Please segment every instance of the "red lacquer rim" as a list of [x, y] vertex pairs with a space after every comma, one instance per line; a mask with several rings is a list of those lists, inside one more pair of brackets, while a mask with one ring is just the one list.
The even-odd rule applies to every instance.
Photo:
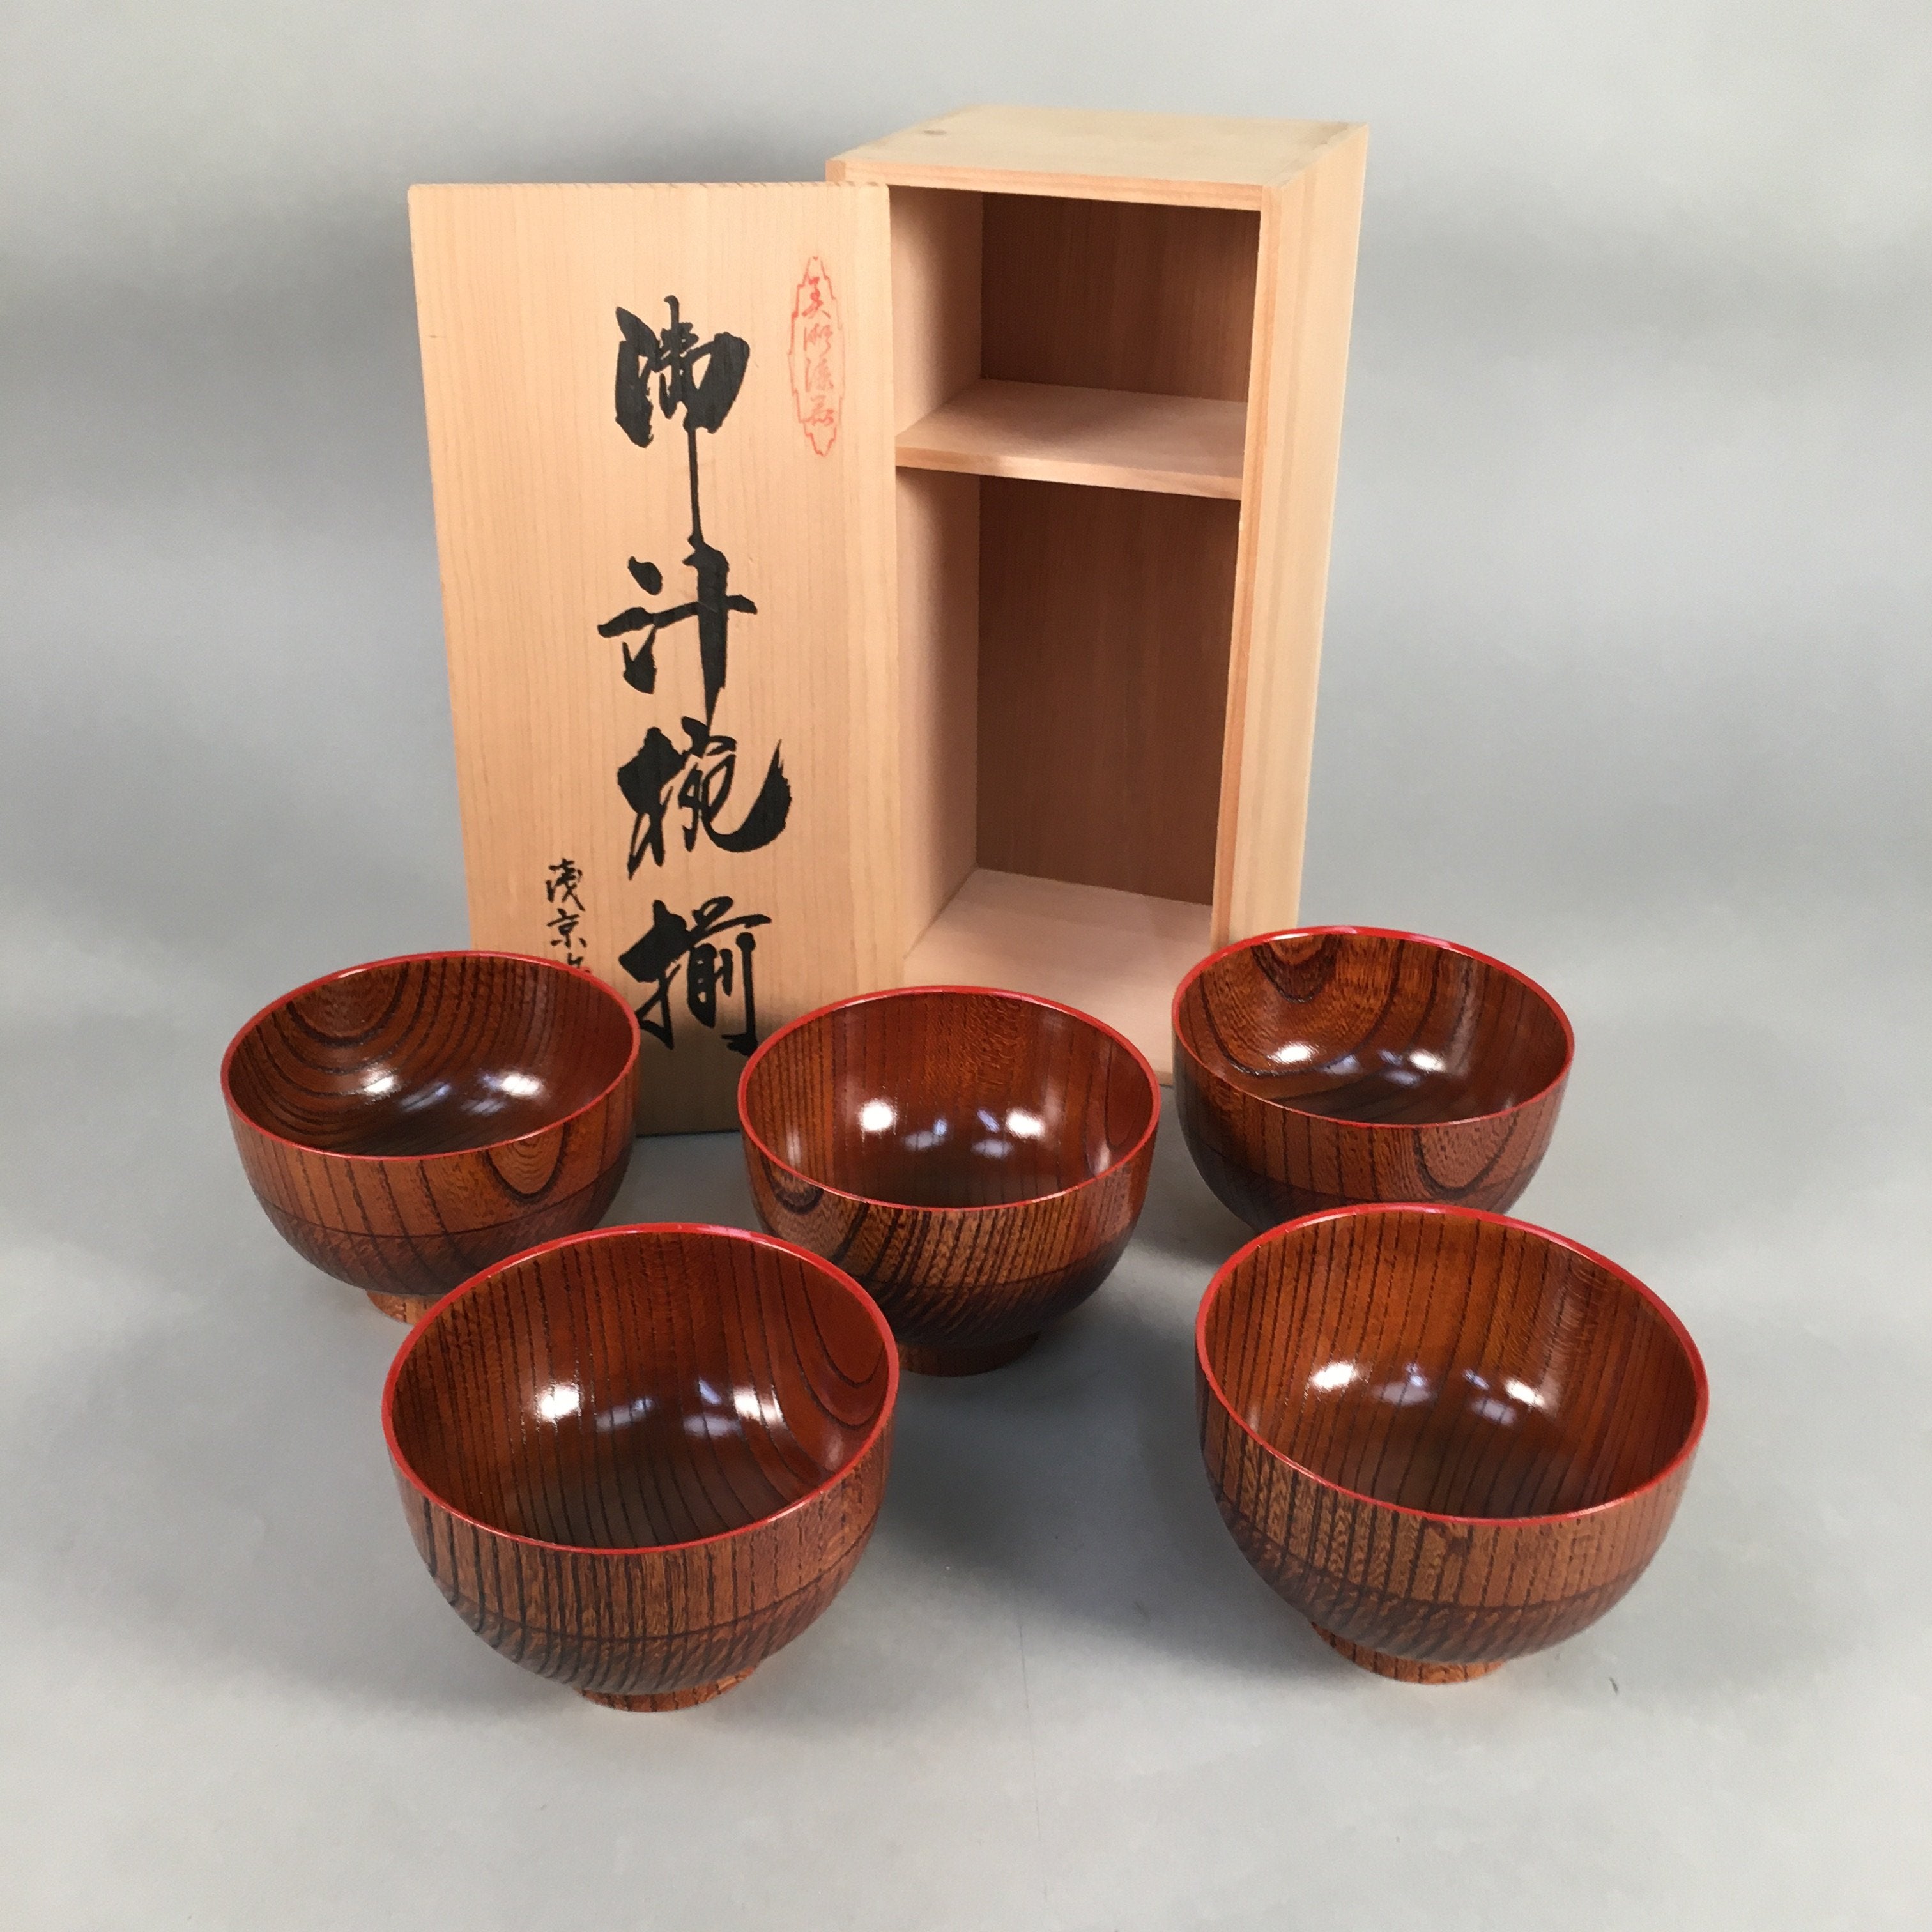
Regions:
[[[762, 1042], [748, 1060], [737, 1085], [736, 1106], [741, 1134], [773, 1167], [828, 1196], [859, 1205], [883, 1207], [899, 1212], [937, 1215], [985, 1215], [1044, 1204], [1101, 1184], [1133, 1163], [1153, 1144], [1161, 1112], [1160, 1085], [1150, 1062], [1126, 1036], [1093, 1015], [1061, 1002], [1006, 988], [968, 986], [934, 985], [886, 988], [829, 1003], [794, 1020]], [[1150, 1108], [1147, 1126], [1129, 1150], [1102, 1172], [1048, 1193], [999, 1203], [953, 1206], [899, 1202], [853, 1192], [801, 1170], [777, 1155], [753, 1130], [748, 1120], [745, 1097], [749, 1082], [759, 1063], [787, 1036], [830, 1015], [870, 1004], [933, 994], [993, 998], [1054, 1011], [1082, 1023], [1106, 1036], [1130, 1054], [1149, 1085]]]
[[1360, 936], [1400, 940], [1468, 958], [1499, 971], [1537, 997], [1556, 1018], [1562, 1030], [1564, 1048], [1559, 1069], [1550, 1081], [1523, 1099], [1486, 1114], [1457, 1115], [1442, 1120], [1413, 1123], [1360, 1120], [1342, 1115], [1324, 1114], [1239, 1089], [1261, 1105], [1298, 1115], [1364, 1131], [1414, 1133], [1425, 1128], [1472, 1125], [1514, 1114], [1543, 1100], [1566, 1080], [1576, 1053], [1574, 1033], [1565, 1011], [1544, 986], [1507, 962], [1460, 944], [1400, 929], [1339, 925], [1290, 928], [1251, 936], [1217, 950], [1190, 967], [1177, 987], [1170, 1008], [1171, 1029], [1176, 1046], [1198, 1068], [1216, 1078], [1225, 1078], [1192, 1047], [1180, 1027], [1180, 1009], [1186, 992], [1211, 968], [1234, 955], [1291, 939], [1331, 936]]
[[[1680, 1318], [1653, 1289], [1610, 1258], [1565, 1236], [1510, 1216], [1486, 1210], [1437, 1204], [1376, 1203], [1352, 1205], [1308, 1215], [1268, 1229], [1245, 1244], [1216, 1270], [1204, 1294], [1194, 1325], [1196, 1366], [1222, 1412], [1271, 1459], [1327, 1491], [1372, 1508], [1427, 1522], [1495, 1528], [1577, 1522], [1624, 1506], [1667, 1481], [1694, 1456], [1708, 1414], [1708, 1384], [1701, 1354]], [[1318, 1222], [1366, 1217], [1394, 1217], [1419, 1215], [1487, 1222], [1522, 1232], [1592, 1262], [1632, 1290], [1660, 1319], [1682, 1351], [1692, 1372], [1696, 1399], [1693, 1418], [1683, 1444], [1658, 1473], [1633, 1489], [1582, 1509], [1538, 1515], [1473, 1516], [1425, 1510], [1385, 1501], [1336, 1482], [1270, 1443], [1249, 1425], [1228, 1399], [1209, 1360], [1207, 1340], [1208, 1319], [1216, 1297], [1237, 1268], [1258, 1249]]]
[[[558, 1131], [602, 1106], [634, 1070], [640, 1056], [641, 1035], [635, 1014], [614, 988], [586, 970], [538, 956], [494, 949], [461, 949], [426, 952], [368, 962], [320, 976], [268, 1003], [238, 1030], [223, 1054], [220, 1077], [224, 1099], [231, 1113], [263, 1138], [322, 1160], [382, 1162], [400, 1160], [428, 1162], [472, 1156], [518, 1145]], [[414, 1154], [374, 1154], [320, 1148], [292, 1138], [260, 1124], [237, 1102], [230, 1078], [232, 1059], [248, 1035], [272, 1015], [316, 988], [364, 973], [389, 968], [472, 958], [494, 958], [532, 965], [584, 980], [620, 1009], [628, 1028], [629, 1048], [623, 1064], [615, 1077], [583, 1106], [524, 1134], [469, 1148]]]
[[[386, 1374], [381, 1397], [381, 1425], [392, 1465], [417, 1492], [446, 1514], [489, 1536], [530, 1548], [571, 1556], [615, 1558], [669, 1554], [722, 1544], [782, 1522], [850, 1478], [890, 1426], [896, 1414], [900, 1379], [897, 1346], [886, 1318], [859, 1283], [844, 1270], [806, 1249], [768, 1234], [717, 1223], [634, 1223], [588, 1231], [533, 1246], [484, 1270], [439, 1299], [412, 1325]], [[808, 1264], [845, 1289], [862, 1306], [880, 1338], [888, 1367], [887, 1389], [878, 1414], [848, 1462], [783, 1508], [735, 1528], [681, 1542], [626, 1546], [560, 1544], [508, 1531], [466, 1513], [436, 1493], [416, 1473], [397, 1442], [392, 1420], [394, 1391], [404, 1363], [438, 1316], [460, 1298], [479, 1291], [502, 1273], [535, 1257], [561, 1249], [579, 1247], [639, 1233], [719, 1237], [779, 1251]]]

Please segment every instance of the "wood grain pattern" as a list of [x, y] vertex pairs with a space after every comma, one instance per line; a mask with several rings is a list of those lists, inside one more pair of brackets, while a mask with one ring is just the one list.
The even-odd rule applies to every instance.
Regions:
[[908, 952], [964, 881], [977, 860], [980, 484], [975, 477], [908, 470], [898, 472], [896, 492], [902, 643], [900, 767], [904, 784], [898, 833], [902, 873], [903, 945]]
[[910, 983], [983, 985], [1022, 988], [1087, 1013], [1102, 1015], [1132, 1043], [1164, 1083], [1172, 1076], [1173, 988], [1208, 946], [1208, 906], [982, 868], [971, 872], [908, 957], [906, 977]]
[[399, 1352], [383, 1394], [385, 1432], [410, 1528], [434, 1579], [466, 1624], [511, 1661], [607, 1705], [634, 1711], [684, 1708], [730, 1688], [814, 1621], [852, 1573], [872, 1529], [886, 1475], [898, 1373], [889, 1330], [851, 1280], [812, 1255], [734, 1228], [664, 1226], [610, 1229], [550, 1245], [484, 1274], [436, 1306]]
[[1008, 381], [1242, 403], [1249, 395], [1260, 227], [1255, 212], [1001, 193], [983, 197], [983, 376]]
[[739, 1108], [754, 1201], [765, 1226], [850, 1270], [884, 1310], [908, 1368], [936, 1375], [974, 1372], [1011, 1359], [1100, 1287], [1124, 1250], [1144, 1202], [1159, 1114], [1159, 1088], [1147, 1064], [1125, 1039], [1084, 1015], [1036, 998], [971, 988], [921, 988], [874, 995], [832, 1006], [772, 1036], [746, 1066]]
[[[755, 1018], [763, 1030], [834, 995], [896, 980], [903, 952], [898, 810], [891, 370], [887, 196], [879, 188], [770, 184], [730, 186], [532, 185], [416, 188], [410, 212], [473, 940], [540, 952], [552, 942], [547, 880], [564, 857], [581, 874], [583, 961], [640, 1006], [657, 992], [623, 963], [645, 936], [723, 896], [734, 914], [768, 917], [755, 934]], [[671, 296], [700, 337], [728, 331], [748, 346], [729, 419], [686, 445], [680, 424], [662, 422], [652, 448], [639, 447], [613, 418], [620, 308], [666, 329]], [[742, 968], [733, 985], [674, 964], [665, 1041], [646, 1034], [638, 1126], [645, 1132], [729, 1126], [746, 1023]], [[715, 692], [691, 622], [657, 636], [650, 682], [627, 682], [628, 638], [598, 632], [631, 608], [684, 609], [696, 594], [691, 466], [697, 465], [709, 554], [728, 558], [734, 605], [727, 660], [720, 614]], [[634, 865], [637, 814], [619, 782], [654, 730], [678, 753], [693, 718], [734, 748], [735, 775], [710, 751], [679, 781], [658, 851]], [[836, 434], [806, 433], [790, 349], [794, 310], [814, 262], [836, 296]], [[776, 754], [791, 800], [782, 835], [748, 850], [718, 842], [736, 834]], [[719, 810], [701, 826], [683, 788], [702, 780]]]
[[982, 484], [977, 859], [987, 868], [1205, 904], [1212, 897], [1228, 653], [1238, 524], [1237, 506], [1202, 499], [993, 480]]
[[976, 381], [898, 436], [896, 459], [900, 466], [1217, 499], [1239, 498], [1246, 412], [1239, 403], [1036, 383]]
[[[412, 194], [412, 224], [474, 938], [530, 950], [550, 943], [553, 875], [568, 864], [583, 905], [572, 943], [649, 1018], [638, 1125], [646, 1131], [728, 1126], [739, 1053], [773, 1025], [826, 998], [906, 978], [909, 956], [978, 867], [1210, 906], [1215, 937], [1281, 924], [1294, 916], [1360, 183], [1362, 130], [1322, 124], [970, 109], [833, 160], [828, 186], [424, 188]], [[665, 328], [673, 291], [697, 330], [731, 329], [751, 346], [730, 421], [701, 442], [707, 538], [699, 544], [688, 466], [647, 456], [611, 420], [612, 323], [623, 304]], [[635, 587], [693, 573], [708, 545], [716, 632], [701, 679], [685, 632], [642, 673], [604, 626], [668, 616], [634, 604]], [[840, 410], [807, 432], [784, 345], [806, 286], [837, 289]], [[957, 406], [977, 430], [908, 454], [1028, 476], [895, 472], [893, 438]], [[790, 815], [782, 836], [724, 845], [755, 786], [782, 754]], [[646, 796], [677, 798], [670, 840], [639, 841]], [[724, 686], [722, 548], [734, 555], [730, 683]], [[712, 918], [757, 921], [700, 963]], [[1048, 385], [1030, 420], [1001, 384]], [[1073, 943], [1090, 956], [1108, 942], [1105, 920]], [[1229, 439], [1243, 404], [1238, 490]]]
[[1266, 184], [1289, 180], [1352, 130], [1346, 124], [1142, 114], [1048, 108], [980, 106], [961, 109], [844, 153], [830, 165], [835, 180], [1070, 196], [1085, 199], [1256, 208]]
[[1432, 1200], [1499, 1211], [1514, 1203], [1535, 1174], [1556, 1124], [1574, 1046], [1567, 1017], [1540, 987], [1502, 962], [1440, 940], [1370, 928], [1312, 928], [1238, 943], [1198, 963], [1178, 986], [1172, 1007], [1174, 1088], [1182, 1131], [1201, 1174], [1227, 1208], [1258, 1229], [1324, 1208], [1372, 1202]]
[[1196, 1329], [1198, 1412], [1204, 1462], [1225, 1520], [1256, 1571], [1350, 1661], [1404, 1682], [1458, 1682], [1575, 1635], [1619, 1601], [1654, 1556], [1676, 1512], [1704, 1423], [1708, 1394], [1698, 1351], [1669, 1308], [1624, 1270], [1564, 1238], [1496, 1215], [1418, 1205], [1343, 1210], [1294, 1222], [1252, 1241], [1220, 1270], [1204, 1298]]
[[1305, 171], [1264, 192], [1243, 494], [1244, 509], [1236, 580], [1214, 898], [1215, 943], [1293, 924], [1298, 914], [1307, 797], [1367, 140], [1366, 128], [1340, 134]]
[[[926, 956], [967, 919], [958, 848], [934, 832], [965, 808], [978, 820], [974, 856], [986, 874], [1023, 874], [1149, 896], [1210, 906], [1210, 943], [1292, 922], [1297, 899], [1366, 132], [1342, 124], [1234, 122], [1053, 110], [970, 108], [835, 158], [830, 178], [890, 186], [895, 232], [897, 423], [908, 461], [958, 463], [991, 478], [975, 496], [901, 486], [903, 677], [920, 698], [904, 742], [908, 980], [938, 970]], [[1174, 411], [1153, 410], [1136, 438], [1118, 413], [1082, 448], [1050, 403], [1030, 422], [1010, 390], [963, 392], [974, 378], [1244, 405], [1238, 508], [1231, 458], [1171, 460]], [[1018, 490], [1106, 496], [1124, 484], [1191, 489], [1204, 472], [1222, 490], [1212, 526], [1093, 504], [1045, 509], [1015, 544]], [[1116, 979], [1105, 920], [1066, 937], [1096, 987]], [[977, 745], [940, 757], [934, 721], [977, 691]], [[1082, 1003], [1132, 1032], [1135, 1016], [1100, 997]], [[969, 592], [959, 559], [976, 545], [980, 574]], [[1002, 977], [1005, 983], [1058, 993], [1062, 980]]]
[[[900, 470], [896, 486], [898, 616], [901, 958], [973, 868], [976, 836], [979, 485], [968, 476]], [[981, 356], [982, 196], [929, 190], [896, 188], [890, 191], [894, 428], [902, 431], [930, 414], [979, 377]]]
[[892, 316], [892, 420], [895, 432], [903, 432], [960, 392], [982, 374], [983, 198], [976, 194], [897, 187], [889, 194]]
[[608, 1208], [626, 1168], [632, 1143], [640, 1035], [628, 1006], [591, 976], [544, 960], [488, 952], [418, 955], [350, 968], [287, 994], [244, 1025], [224, 1054], [220, 1078], [231, 1126], [250, 1186], [278, 1232], [315, 1267], [364, 1290], [382, 1312], [408, 1321], [475, 1271], [520, 1249], [592, 1226]]

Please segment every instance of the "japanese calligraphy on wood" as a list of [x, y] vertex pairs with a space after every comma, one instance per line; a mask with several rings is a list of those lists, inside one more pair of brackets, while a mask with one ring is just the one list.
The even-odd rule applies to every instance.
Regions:
[[729, 1126], [736, 1075], [761, 1032], [830, 998], [896, 977], [902, 944], [890, 814], [897, 785], [892, 644], [892, 464], [887, 386], [848, 383], [848, 366], [888, 367], [885, 190], [779, 187], [434, 187], [412, 191], [411, 214], [473, 941], [579, 960], [626, 994], [645, 1034], [638, 1120], [645, 1132]]

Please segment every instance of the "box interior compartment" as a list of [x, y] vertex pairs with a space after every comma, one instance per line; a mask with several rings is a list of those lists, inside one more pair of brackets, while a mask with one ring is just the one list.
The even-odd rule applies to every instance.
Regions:
[[980, 486], [977, 863], [994, 869], [1205, 904], [1212, 900], [1238, 513], [1232, 502], [1022, 481], [987, 478]]
[[1208, 948], [1210, 932], [1258, 243], [1254, 211], [894, 188], [892, 203], [908, 981], [992, 981], [1069, 1000], [1120, 1025], [1166, 1071], [1167, 1001], [1179, 974]]

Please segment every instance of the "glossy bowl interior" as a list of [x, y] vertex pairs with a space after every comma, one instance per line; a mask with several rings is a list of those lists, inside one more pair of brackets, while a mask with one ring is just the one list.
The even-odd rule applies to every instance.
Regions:
[[1544, 1094], [1566, 1073], [1571, 1054], [1570, 1030], [1560, 1008], [1534, 983], [1499, 962], [1421, 936], [1358, 928], [1318, 928], [1244, 943], [1210, 957], [1181, 983], [1173, 1017], [1179, 1042], [1212, 1075], [1262, 1100], [1343, 1122], [1414, 1126], [1455, 1122], [1498, 1114]]
[[1202, 1328], [1204, 1362], [1234, 1414], [1268, 1446], [1321, 1480], [1406, 1509], [1467, 1518], [1517, 1518], [1590, 1509], [1651, 1483], [1683, 1451], [1701, 1413], [1701, 1377], [1674, 1319], [1628, 1277], [1568, 1245], [1539, 1247], [1534, 1268], [1505, 1272], [1478, 1265], [1483, 1220], [1415, 1211], [1360, 1220], [1333, 1244], [1311, 1237], [1289, 1252], [1284, 1274], [1262, 1264], [1231, 1267], [1211, 1287]]
[[772, 1038], [747, 1069], [740, 1096], [745, 1131], [779, 1162], [817, 1184], [870, 1202], [920, 1208], [975, 1208], [1038, 1200], [1097, 1178], [1138, 1150], [1156, 1122], [1160, 1098], [1144, 1063], [1120, 1037], [1072, 1010], [1024, 996], [984, 988], [913, 988], [854, 1000], [812, 1016]]
[[404, 1346], [385, 1406], [393, 1454], [414, 1484], [452, 1512], [505, 1535], [586, 1550], [658, 1548], [725, 1535], [781, 1514], [837, 1476], [877, 1436], [890, 1412], [898, 1373], [889, 1329], [860, 1289], [820, 1262], [735, 1231], [666, 1227], [604, 1230], [512, 1262], [438, 1305]]
[[384, 1158], [433, 1155], [480, 1149], [539, 1131], [592, 1105], [625, 1075], [634, 1052], [635, 1031], [617, 997], [587, 975], [536, 959], [498, 953], [454, 952], [383, 962], [314, 982], [265, 1010], [236, 1037], [224, 1066], [224, 1086], [236, 1109], [262, 1131], [322, 1154]]
[[1271, 1230], [1238, 1252], [1210, 1284], [1197, 1320], [1196, 1345], [1203, 1458], [1226, 1520], [1252, 1565], [1339, 1650], [1364, 1667], [1411, 1682], [1458, 1682], [1571, 1636], [1601, 1616], [1640, 1576], [1670, 1527], [1704, 1422], [1708, 1392], [1698, 1352], [1674, 1315], [1640, 1282], [1598, 1255], [1526, 1223], [1464, 1208], [1389, 1204], [1333, 1210]]

